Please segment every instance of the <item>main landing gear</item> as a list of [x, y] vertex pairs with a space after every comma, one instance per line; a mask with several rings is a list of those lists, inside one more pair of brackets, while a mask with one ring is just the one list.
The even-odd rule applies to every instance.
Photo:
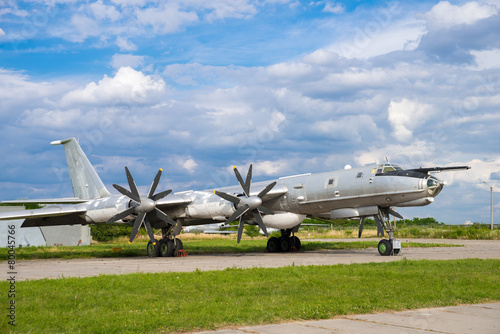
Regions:
[[294, 235], [291, 228], [287, 230], [281, 230], [281, 237], [271, 237], [268, 239], [266, 251], [270, 253], [281, 252], [299, 252], [301, 247], [301, 243], [299, 238]]
[[383, 239], [379, 242], [378, 247], [378, 251], [381, 256], [397, 255], [401, 252], [401, 241], [394, 239], [394, 226], [390, 223], [389, 213], [394, 214], [394, 212], [389, 208], [379, 208], [379, 214], [374, 216], [377, 226], [378, 231], [377, 235], [385, 236], [384, 231], [389, 235], [389, 239]]
[[187, 255], [183, 247], [183, 244], [181, 240], [175, 237], [179, 234], [182, 227], [182, 222], [177, 222], [176, 226], [170, 226], [166, 228], [162, 228], [162, 240], [156, 240], [156, 242], [153, 246], [153, 241], [149, 241], [147, 245], [147, 253], [149, 257], [183, 257], [187, 256]]

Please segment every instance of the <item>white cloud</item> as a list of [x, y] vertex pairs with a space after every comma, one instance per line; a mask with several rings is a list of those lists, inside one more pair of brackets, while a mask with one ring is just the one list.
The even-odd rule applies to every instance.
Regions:
[[61, 99], [61, 106], [67, 106], [75, 104], [98, 104], [121, 103], [144, 103], [148, 104], [157, 102], [166, 89], [165, 83], [161, 78], [157, 78], [150, 75], [146, 75], [129, 67], [121, 67], [113, 78], [106, 76], [96, 84], [95, 82], [88, 83], [85, 88], [76, 90], [69, 92]]
[[143, 56], [134, 55], [126, 54], [115, 54], [112, 58], [110, 65], [115, 69], [119, 69], [123, 67], [128, 67], [137, 68], [143, 65], [144, 63], [145, 57]]
[[188, 171], [190, 173], [194, 173], [198, 165], [193, 159], [189, 158], [182, 163], [182, 167]]
[[498, 10], [495, 5], [484, 4], [480, 4], [477, 2], [470, 2], [466, 3], [461, 6], [451, 4], [447, 1], [442, 1], [437, 4], [428, 12], [419, 16], [427, 20], [428, 29], [433, 31], [445, 28], [450, 28], [457, 25], [464, 24], [470, 25], [479, 20], [484, 19], [497, 14]]
[[93, 14], [96, 19], [101, 20], [109, 19], [110, 21], [114, 21], [118, 20], [121, 16], [117, 9], [113, 6], [104, 5], [101, 0], [99, 0], [89, 5]]
[[[66, 38], [74, 42], [83, 42], [86, 38], [99, 35], [102, 31], [101, 32], [99, 28], [99, 24], [95, 21], [87, 16], [80, 14], [74, 14], [71, 19], [70, 24], [74, 29], [69, 28], [69, 32]], [[57, 32], [57, 34], [65, 34], [65, 30], [60, 32]]]
[[116, 45], [119, 47], [121, 51], [135, 51], [137, 50], [137, 46], [133, 43], [126, 39], [122, 37], [117, 37], [116, 41]]
[[195, 1], [196, 5], [204, 7], [212, 11], [207, 15], [207, 19], [210, 21], [226, 18], [247, 18], [252, 16], [256, 14], [257, 10], [254, 4], [249, 4], [247, 0], [224, 0], [220, 1], [200, 1], [202, 2]]
[[179, 10], [179, 5], [174, 3], [172, 4], [166, 4], [161, 8], [157, 8], [137, 9], [136, 14], [139, 24], [148, 25], [152, 26], [155, 33], [162, 34], [172, 33], [178, 31], [180, 27], [186, 24], [198, 21], [198, 15], [194, 12], [187, 12]]
[[79, 124], [81, 121], [82, 112], [78, 109], [60, 110], [49, 110], [41, 108], [35, 108], [37, 109], [29, 110], [25, 111], [21, 116], [21, 124], [25, 126], [31, 127], [35, 125], [42, 128], [61, 129], [71, 127], [75, 124]]
[[430, 117], [432, 110], [431, 106], [404, 98], [401, 102], [391, 101], [388, 110], [388, 119], [393, 128], [393, 136], [400, 141], [407, 141], [413, 138], [412, 131], [422, 124]]
[[340, 14], [345, 12], [345, 7], [340, 3], [335, 3], [327, 2], [324, 8], [323, 7], [323, 12], [327, 12], [336, 14]]
[[267, 175], [265, 176], [282, 175], [288, 169], [289, 165], [289, 160], [281, 159], [276, 161], [263, 161], [257, 162], [253, 164], [253, 170], [255, 171], [255, 175]]
[[475, 57], [476, 66], [474, 68], [478, 70], [483, 70], [487, 69], [500, 68], [500, 49], [491, 50], [475, 51], [473, 50], [469, 52]]
[[4, 31], [2, 31], [4, 30], [0, 28], [0, 38], [6, 35]]

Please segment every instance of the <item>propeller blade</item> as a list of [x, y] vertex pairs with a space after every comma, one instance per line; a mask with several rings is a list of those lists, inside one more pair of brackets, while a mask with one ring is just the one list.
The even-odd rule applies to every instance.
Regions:
[[237, 166], [233, 166], [233, 169], [237, 179], [244, 192], [244, 195], [245, 193], [246, 197], [249, 197], [249, 191], [246, 187], [246, 184], [244, 183], [240, 173], [239, 172], [236, 167]]
[[137, 196], [128, 190], [116, 184], [113, 184], [113, 187], [117, 190], [123, 195], [127, 196], [128, 197], [139, 204], [140, 204], [141, 200], [140, 196]]
[[269, 215], [274, 215], [274, 212], [271, 210], [263, 206], [259, 206], [258, 209], [258, 210], [264, 214]]
[[162, 171], [162, 169], [160, 168], [151, 186], [147, 197], [151, 199], [159, 183], [161, 177]]
[[150, 213], [152, 214], [157, 218], [161, 220], [167, 224], [174, 225], [177, 223], [166, 214], [159, 209], [157, 208]]
[[152, 243], [154, 244], [156, 243], [156, 239], [155, 239], [153, 230], [151, 225], [147, 216], [146, 216], [144, 220], [144, 222], [145, 228], [147, 232]]
[[250, 196], [251, 183], [252, 179], [252, 164], [250, 164], [246, 179], [245, 184], [245, 188], [247, 192], [247, 197]]
[[254, 217], [257, 222], [259, 226], [262, 230], [267, 238], [268, 236], [268, 234], [267, 229], [264, 223], [261, 215], [258, 209], [254, 209], [252, 212], [254, 216]]
[[244, 226], [244, 222], [242, 220], [242, 216], [240, 216], [239, 221], [238, 230], [237, 239], [237, 243], [239, 244], [241, 240]]
[[164, 191], [152, 196], [153, 197], [150, 197], [152, 200], [157, 201], [165, 197], [171, 193], [173, 191], [171, 190], [167, 190], [165, 191]]
[[[135, 183], [133, 178], [128, 168], [126, 166], [125, 168], [127, 176], [128, 184], [129, 182], [130, 189], [133, 194], [140, 199], [141, 198]], [[140, 200], [139, 201], [140, 203]]]
[[131, 214], [135, 213], [135, 207], [131, 207], [113, 216], [109, 219], [108, 219], [106, 223], [108, 224], [110, 223], [114, 223], [114, 222], [123, 218]]
[[257, 196], [262, 199], [277, 183], [275, 180], [274, 182], [273, 182], [267, 186], [266, 187], [266, 188], [261, 191]]
[[214, 193], [220, 197], [229, 201], [237, 205], [238, 204], [240, 203], [240, 199], [238, 197], [234, 196], [231, 195], [224, 192], [214, 191]]
[[361, 238], [362, 233], [364, 225], [365, 217], [361, 217], [359, 229], [358, 238]]
[[131, 235], [129, 242], [131, 243], [134, 239], [143, 221], [146, 214], [146, 212], [141, 212], [137, 217], [134, 223]]
[[249, 207], [246, 205], [237, 209], [226, 221], [227, 225], [228, 224], [234, 221], [249, 210]]

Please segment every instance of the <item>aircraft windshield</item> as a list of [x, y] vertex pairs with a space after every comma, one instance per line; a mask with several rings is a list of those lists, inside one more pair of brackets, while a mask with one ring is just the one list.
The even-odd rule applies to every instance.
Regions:
[[393, 171], [404, 170], [398, 165], [388, 163], [379, 166], [376, 174], [379, 175], [385, 174], [385, 173]]

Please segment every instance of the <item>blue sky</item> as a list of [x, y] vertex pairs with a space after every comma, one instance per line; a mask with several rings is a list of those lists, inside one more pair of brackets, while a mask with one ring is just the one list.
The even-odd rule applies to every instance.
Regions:
[[431, 216], [448, 223], [471, 221], [489, 222], [489, 191], [483, 180], [496, 187], [494, 216], [500, 217], [500, 201], [496, 198], [500, 187], [500, 59], [500, 1], [417, 2], [244, 0], [236, 1], [167, 1], [123, 0], [101, 1], [56, 0], [43, 2], [23, 1], [0, 1], [0, 156], [0, 200], [73, 196], [62, 149], [48, 145], [52, 140], [77, 137], [106, 185], [125, 183], [124, 166], [128, 165], [137, 181], [146, 191], [159, 167], [165, 170], [161, 186], [179, 191], [234, 184], [231, 165], [240, 166], [244, 171], [253, 162], [256, 181], [285, 175], [341, 169], [347, 164], [355, 166], [384, 161], [385, 157], [405, 168], [470, 164], [472, 171], [438, 175], [449, 184], [430, 207], [398, 209], [405, 216]]

